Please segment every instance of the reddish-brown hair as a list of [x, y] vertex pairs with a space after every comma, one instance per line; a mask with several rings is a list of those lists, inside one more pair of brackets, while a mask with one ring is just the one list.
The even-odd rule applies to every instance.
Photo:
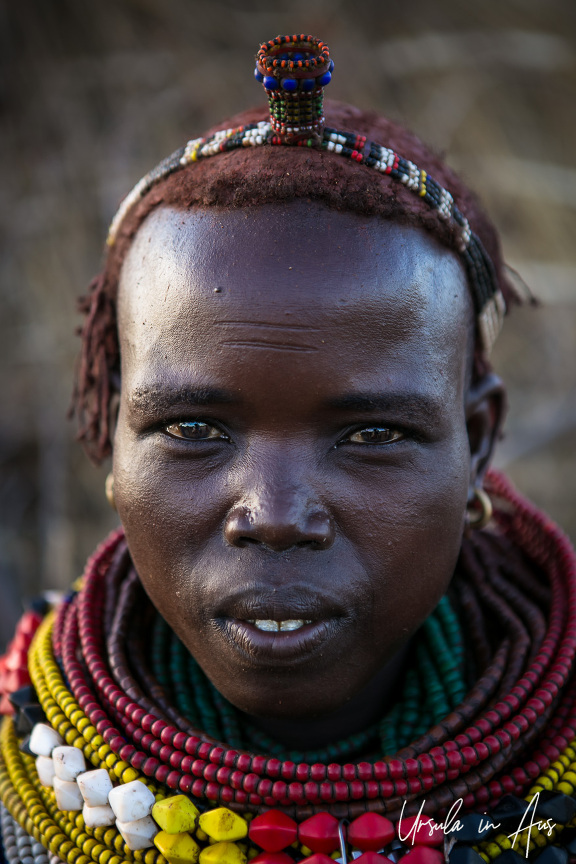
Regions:
[[[449, 248], [458, 249], [453, 226], [440, 218], [438, 213], [398, 182], [365, 166], [326, 151], [305, 148], [261, 146], [234, 150], [186, 166], [157, 183], [127, 214], [120, 226], [114, 245], [109, 249], [103, 270], [93, 281], [80, 306], [85, 316], [73, 404], [79, 423], [79, 437], [94, 461], [100, 461], [111, 452], [110, 427], [111, 400], [119, 388], [119, 349], [116, 312], [116, 298], [121, 266], [135, 234], [149, 213], [159, 206], [241, 208], [274, 202], [307, 199], [319, 201], [334, 209], [372, 215], [421, 227], [432, 233]], [[346, 104], [327, 101], [325, 107], [327, 125], [346, 131], [355, 132], [394, 150], [424, 169], [452, 194], [458, 207], [467, 218], [492, 260], [500, 287], [508, 306], [517, 298], [506, 278], [497, 231], [482, 209], [475, 195], [441, 158], [406, 129], [374, 112], [366, 112]], [[248, 110], [221, 123], [207, 133], [267, 119], [267, 108]], [[480, 376], [488, 367], [487, 359], [478, 345], [475, 354], [475, 373]]]

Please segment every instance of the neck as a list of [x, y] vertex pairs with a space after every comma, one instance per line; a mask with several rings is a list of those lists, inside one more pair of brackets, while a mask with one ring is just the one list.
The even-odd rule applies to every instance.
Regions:
[[307, 750], [324, 747], [361, 732], [375, 724], [394, 703], [406, 665], [411, 642], [409, 642], [358, 692], [336, 711], [326, 715], [294, 719], [285, 717], [257, 717], [245, 715], [252, 725], [288, 749]]

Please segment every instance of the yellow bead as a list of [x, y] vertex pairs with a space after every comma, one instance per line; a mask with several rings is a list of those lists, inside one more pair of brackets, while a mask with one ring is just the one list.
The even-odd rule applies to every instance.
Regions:
[[248, 824], [243, 818], [227, 808], [221, 807], [204, 813], [200, 815], [199, 820], [200, 828], [211, 838], [217, 841], [232, 841], [242, 839], [247, 835], [248, 829]]
[[203, 849], [200, 853], [199, 860], [200, 864], [245, 864], [246, 860], [246, 855], [236, 843], [230, 842], [220, 842]]
[[154, 842], [157, 848], [170, 864], [197, 864], [200, 852], [200, 847], [192, 837], [187, 833], [169, 834], [164, 831], [160, 831], [154, 838]]
[[202, 842], [208, 842], [208, 835], [198, 827], [195, 833], [198, 840]]
[[130, 767], [125, 769], [122, 775], [122, 782], [125, 784], [134, 780], [139, 779], [138, 772], [134, 768]]
[[184, 795], [175, 795], [158, 802], [153, 806], [152, 815], [162, 830], [170, 834], [175, 834], [192, 831], [196, 824], [198, 818], [199, 812], [192, 802]]

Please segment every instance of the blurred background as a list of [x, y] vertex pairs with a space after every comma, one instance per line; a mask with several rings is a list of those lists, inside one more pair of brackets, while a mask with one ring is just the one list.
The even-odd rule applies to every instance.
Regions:
[[576, 4], [571, 0], [490, 0], [473, 3], [456, 0], [297, 0], [282, 4], [244, 0], [0, 0], [0, 225], [0, 645], [8, 638], [23, 601], [45, 588], [65, 588], [81, 571], [87, 555], [116, 521], [103, 496], [107, 467], [93, 468], [74, 439], [74, 426], [66, 420], [77, 348], [75, 302], [99, 267], [106, 229], [120, 199], [154, 163], [217, 121], [263, 99], [263, 89], [253, 80], [253, 57], [260, 43], [280, 33], [308, 31], [328, 41], [337, 69], [327, 95], [386, 112], [432, 143], [479, 193], [502, 233], [506, 259], [542, 301], [542, 308], [514, 311], [495, 350], [495, 364], [510, 386], [510, 415], [498, 459], [519, 487], [576, 538]]

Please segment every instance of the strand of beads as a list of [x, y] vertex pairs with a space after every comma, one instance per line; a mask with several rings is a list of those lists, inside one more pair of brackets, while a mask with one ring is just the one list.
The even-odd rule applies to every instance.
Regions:
[[34, 840], [10, 815], [4, 806], [0, 806], [0, 821], [2, 840], [6, 858], [8, 864], [48, 864], [48, 856], [42, 844]]

